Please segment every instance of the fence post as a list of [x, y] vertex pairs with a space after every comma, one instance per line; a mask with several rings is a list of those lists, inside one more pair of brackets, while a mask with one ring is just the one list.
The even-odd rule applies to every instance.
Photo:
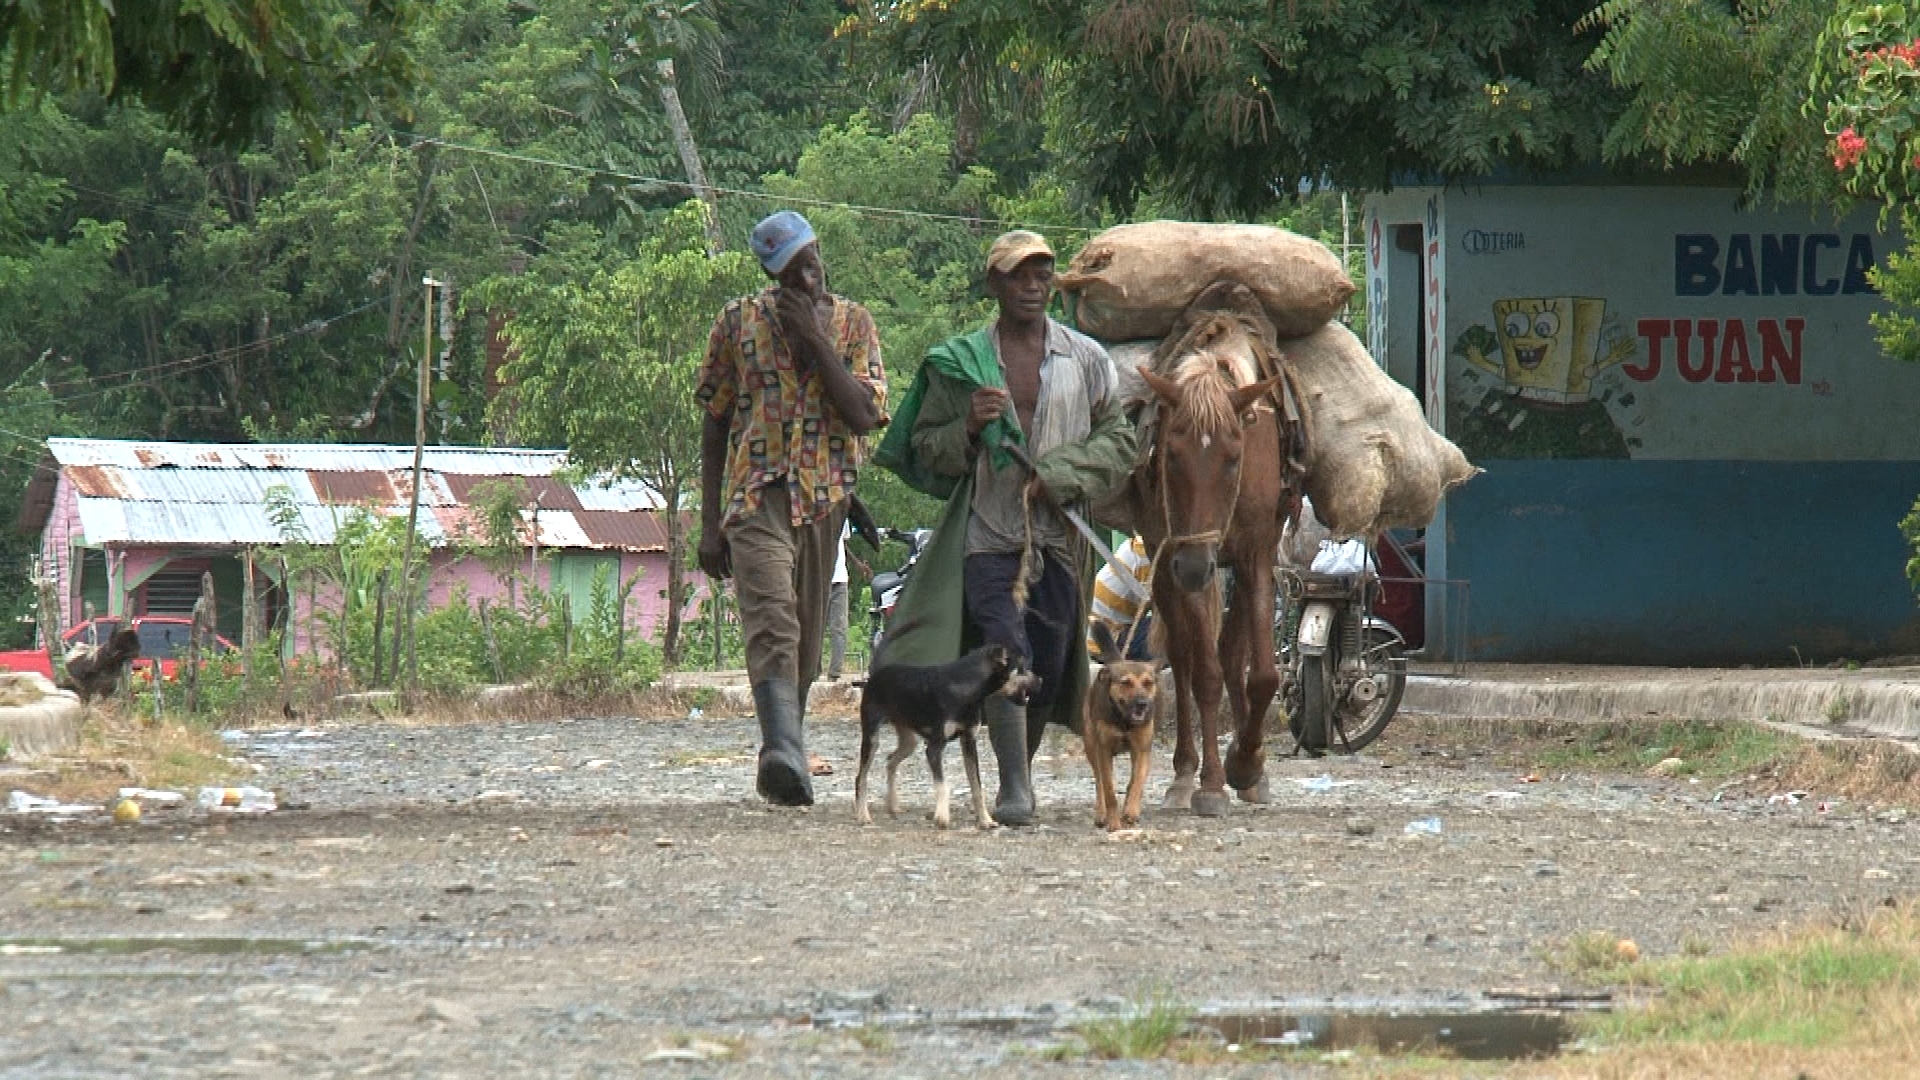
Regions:
[[403, 627], [408, 621], [403, 613], [402, 605], [411, 600], [410, 579], [404, 567], [397, 583], [397, 595], [394, 602], [394, 613], [391, 639], [390, 662], [387, 666], [397, 686], [401, 673]]
[[383, 668], [383, 654], [382, 645], [387, 603], [387, 570], [383, 568], [376, 577], [376, 602], [372, 638], [373, 668], [372, 684], [376, 689], [382, 684]]
[[294, 644], [294, 638], [297, 632], [294, 621], [295, 611], [293, 584], [289, 572], [288, 562], [284, 555], [278, 556], [280, 593], [282, 604], [280, 622], [281, 636], [276, 649], [276, 659], [282, 716], [291, 718], [290, 691], [288, 683], [287, 657]]
[[632, 588], [632, 580], [618, 594], [613, 630], [615, 639], [615, 659], [616, 667], [623, 665], [626, 627], [626, 611]]
[[560, 596], [560, 614], [561, 626], [560, 655], [562, 664], [569, 662], [572, 639], [573, 622], [571, 616], [571, 601], [570, 594], [563, 592]]
[[418, 693], [418, 671], [416, 641], [418, 608], [423, 607], [427, 601], [427, 574], [430, 574], [430, 564], [427, 559], [422, 559], [428, 565], [424, 568], [419, 593], [415, 592], [411, 582], [406, 591], [407, 606], [405, 619], [406, 637], [408, 694], [410, 699]]
[[40, 633], [47, 646], [56, 684], [65, 682], [64, 641], [55, 581], [46, 575], [46, 561], [41, 559], [34, 583], [37, 594], [37, 614]]
[[478, 611], [485, 644], [496, 684], [505, 684], [506, 681], [501, 657], [492, 622], [489, 601], [483, 597], [478, 603]]
[[253, 578], [254, 564], [252, 547], [243, 550], [242, 563], [243, 576], [242, 585], [242, 619], [241, 632], [243, 695], [246, 700], [251, 701], [253, 689], [252, 652], [257, 639], [255, 633], [256, 598], [255, 585]]

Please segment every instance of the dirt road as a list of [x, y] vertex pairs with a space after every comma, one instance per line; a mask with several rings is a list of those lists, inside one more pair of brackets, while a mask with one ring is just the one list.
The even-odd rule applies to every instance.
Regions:
[[[253, 737], [234, 743], [289, 808], [267, 817], [214, 822], [188, 811], [153, 811], [135, 826], [0, 821], [0, 1077], [188, 1076], [785, 1075], [1233, 1075], [1234, 1068], [1048, 1059], [1069, 1025], [1155, 991], [1191, 1004], [1293, 1000], [1482, 1002], [1485, 991], [1559, 984], [1544, 952], [1576, 934], [1610, 930], [1655, 956], [1910, 891], [1920, 872], [1911, 826], [1841, 803], [1772, 804], [1751, 788], [1714, 800], [1715, 785], [1641, 776], [1553, 776], [1523, 784], [1515, 758], [1484, 755], [1441, 725], [1404, 725], [1362, 759], [1274, 762], [1274, 803], [1211, 820], [1153, 811], [1138, 835], [1114, 841], [1092, 831], [1089, 770], [1064, 737], [1038, 766], [1042, 826], [1025, 830], [935, 832], [923, 763], [907, 765], [906, 815], [863, 830], [852, 822], [852, 724], [816, 722], [811, 745], [837, 766], [812, 812], [766, 810], [751, 795], [752, 722], [711, 718], [665, 722], [595, 719], [466, 727], [334, 729], [317, 738]], [[1410, 821], [1439, 818], [1439, 835], [1408, 834]]]

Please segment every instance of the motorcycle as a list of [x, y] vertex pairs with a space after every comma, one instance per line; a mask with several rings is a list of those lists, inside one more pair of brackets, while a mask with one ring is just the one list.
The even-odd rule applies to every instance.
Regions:
[[1371, 600], [1380, 583], [1371, 573], [1331, 574], [1286, 568], [1282, 572], [1282, 603], [1279, 629], [1282, 698], [1298, 746], [1315, 757], [1331, 750], [1348, 753], [1358, 752], [1379, 737], [1395, 714], [1404, 694], [1407, 674], [1406, 642], [1393, 625], [1371, 613]]
[[902, 530], [887, 528], [878, 531], [883, 537], [906, 545], [908, 553], [906, 560], [897, 570], [875, 573], [870, 584], [869, 624], [870, 636], [868, 655], [870, 661], [877, 652], [897, 602], [909, 575], [933, 537], [933, 529]]

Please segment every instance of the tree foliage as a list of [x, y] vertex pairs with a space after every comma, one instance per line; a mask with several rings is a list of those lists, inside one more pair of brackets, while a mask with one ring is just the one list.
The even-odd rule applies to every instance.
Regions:
[[143, 103], [186, 133], [234, 148], [266, 135], [279, 121], [290, 118], [314, 136], [335, 119], [404, 112], [418, 73], [408, 45], [412, 26], [422, 12], [418, 0], [98, 0], [6, 0], [0, 3], [0, 99], [14, 106], [39, 100], [42, 94], [90, 91], [117, 103]]
[[678, 615], [687, 600], [681, 566], [687, 546], [680, 511], [698, 473], [701, 417], [692, 395], [712, 320], [726, 301], [752, 289], [760, 279], [758, 266], [738, 250], [709, 256], [705, 242], [706, 212], [698, 201], [690, 201], [666, 217], [631, 257], [607, 250], [592, 230], [576, 229], [552, 237], [567, 242], [534, 259], [523, 274], [490, 277], [473, 292], [473, 303], [512, 313], [504, 332], [516, 352], [501, 373], [507, 388], [493, 408], [515, 437], [525, 442], [566, 446], [571, 463], [584, 471], [642, 478], [664, 496], [668, 526], [669, 614], [664, 649], [670, 660], [677, 654]]
[[973, 34], [976, 49], [1004, 64], [1045, 65], [1047, 135], [1061, 171], [1083, 195], [1127, 214], [1145, 192], [1163, 189], [1190, 215], [1257, 216], [1285, 197], [1302, 178], [1380, 189], [1410, 176], [1470, 177], [1510, 168], [1552, 169], [1597, 159], [1603, 137], [1620, 109], [1620, 95], [1583, 66], [1599, 35], [1572, 29], [1589, 4], [1580, 0], [1458, 0], [1454, 2], [1383, 0], [1277, 4], [1259, 0], [905, 0], [877, 11], [870, 22], [905, 27], [886, 38], [910, 50], [950, 26]]
[[1664, 166], [1735, 166], [1742, 170], [1751, 193], [1819, 202], [1835, 198], [1837, 190], [1819, 115], [1808, 110], [1809, 81], [1818, 59], [1820, 37], [1833, 4], [1809, 0], [1611, 0], [1594, 9], [1578, 25], [1605, 32], [1587, 63], [1631, 95], [1603, 146], [1610, 161], [1656, 160]]

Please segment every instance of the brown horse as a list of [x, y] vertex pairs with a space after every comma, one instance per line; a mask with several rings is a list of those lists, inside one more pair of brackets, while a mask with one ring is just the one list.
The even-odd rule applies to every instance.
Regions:
[[[1134, 518], [1154, 559], [1152, 600], [1165, 634], [1178, 690], [1175, 778], [1162, 805], [1213, 817], [1227, 812], [1229, 782], [1247, 801], [1264, 801], [1263, 721], [1280, 681], [1272, 648], [1275, 552], [1290, 501], [1283, 452], [1292, 436], [1271, 397], [1285, 375], [1275, 374], [1280, 356], [1262, 315], [1221, 312], [1197, 315], [1166, 357], [1164, 376], [1143, 366], [1141, 374], [1162, 406], [1145, 463], [1132, 488]], [[1218, 714], [1223, 688], [1232, 705], [1237, 735], [1223, 767], [1218, 747]], [[1233, 593], [1222, 626], [1215, 572], [1220, 563], [1233, 569]], [[1193, 711], [1198, 709], [1202, 747], [1195, 753]]]

